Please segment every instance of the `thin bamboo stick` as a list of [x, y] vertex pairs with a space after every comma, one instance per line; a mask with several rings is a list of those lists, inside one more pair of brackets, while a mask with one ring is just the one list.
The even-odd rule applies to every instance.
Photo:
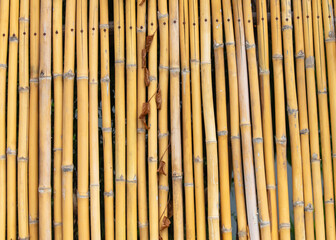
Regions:
[[199, 31], [198, 0], [191, 0], [189, 3], [190, 33], [190, 56], [191, 78], [192, 100], [192, 110], [193, 132], [193, 149], [194, 167], [195, 191], [196, 213], [196, 227], [197, 239], [206, 240], [206, 230], [205, 207], [204, 181], [203, 166], [203, 148], [202, 115], [201, 97], [200, 74], [199, 40]]
[[[316, 239], [325, 239], [325, 232], [324, 228], [325, 224], [324, 220], [323, 199], [322, 191], [321, 172], [320, 152], [319, 145], [319, 133], [317, 105], [315, 79], [314, 50], [312, 15], [312, 11], [311, 0], [305, 0], [302, 4], [303, 23], [304, 31], [305, 53], [305, 64], [306, 72], [307, 90], [308, 108], [310, 145], [311, 149], [310, 153], [310, 157], [312, 168], [314, 206], [306, 206], [305, 211], [311, 211], [313, 215], [313, 210], [315, 210]], [[307, 161], [306, 166], [310, 164], [310, 161]], [[314, 232], [312, 232], [312, 237], [314, 237]], [[306, 226], [306, 232], [307, 230], [307, 224]]]
[[18, 30], [19, 8], [19, 1], [13, 0], [10, 4], [10, 19], [9, 42], [8, 73], [8, 79], [7, 122], [7, 192], [7, 239], [16, 239], [16, 234], [17, 214], [16, 209], [17, 205], [16, 198], [16, 153], [16, 149], [17, 109], [17, 79], [18, 45]]
[[103, 146], [104, 170], [104, 209], [105, 239], [112, 240], [114, 239], [114, 203], [113, 180], [113, 164], [112, 141], [111, 105], [110, 75], [109, 42], [109, 38], [108, 11], [109, 9], [108, 4], [108, 0], [100, 0], [100, 27], [101, 67], [101, 85], [102, 107], [102, 124]]
[[[331, 147], [330, 140], [330, 133], [328, 101], [326, 70], [325, 60], [323, 28], [321, 2], [320, 0], [312, 0], [313, 15], [314, 45], [316, 60], [315, 62], [316, 66], [316, 77], [318, 93], [318, 99], [320, 123], [321, 146], [323, 177], [323, 183], [325, 210], [325, 223], [326, 239], [331, 239], [335, 239], [335, 233], [334, 202], [333, 197], [334, 197], [332, 177]], [[318, 221], [317, 217], [318, 217], [317, 201], [319, 201], [314, 194], [315, 208], [315, 220]], [[320, 235], [317, 228], [316, 237], [318, 239]], [[320, 173], [320, 167], [318, 163], [313, 165], [318, 165], [318, 173]], [[313, 167], [313, 175], [316, 170]], [[317, 161], [319, 157], [315, 156]], [[325, 239], [324, 235], [322, 239]], [[322, 213], [324, 218], [323, 211]]]
[[181, 138], [180, 108], [180, 82], [179, 76], [180, 72], [179, 45], [179, 9], [178, 0], [169, 0], [169, 33], [170, 79], [170, 114], [171, 136], [171, 154], [172, 172], [173, 204], [174, 228], [174, 239], [183, 239], [184, 237], [183, 205], [182, 168]]
[[239, 112], [238, 89], [237, 73], [236, 52], [235, 45], [234, 30], [232, 20], [233, 19], [232, 15], [231, 0], [223, 0], [221, 5], [225, 6], [223, 9], [223, 13], [225, 32], [226, 43], [225, 41], [227, 55], [228, 69], [230, 100], [230, 128], [232, 156], [232, 161], [234, 174], [235, 196], [237, 213], [238, 229], [238, 236], [240, 240], [244, 240], [247, 239], [247, 233], [246, 212], [244, 191], [243, 172], [241, 160], [240, 132], [239, 129]]
[[245, 43], [245, 39], [243, 22], [242, 1], [236, 1], [233, 5], [235, 33], [237, 41], [236, 44], [238, 79], [239, 101], [240, 113], [240, 125], [242, 138], [243, 160], [244, 171], [245, 189], [247, 200], [247, 213], [250, 235], [251, 239], [260, 239], [259, 234], [257, 210], [257, 206], [255, 181], [253, 160], [251, 128], [249, 102], [248, 81], [246, 61]]
[[52, 5], [52, 1], [41, 1], [41, 18], [40, 31], [42, 35], [40, 39], [40, 55], [39, 78], [39, 154], [39, 222], [40, 220], [39, 229], [39, 239], [52, 239], [51, 191], [51, 123], [51, 83], [52, 79], [51, 64], [51, 27]]
[[305, 239], [304, 210], [302, 172], [302, 165], [301, 150], [299, 126], [298, 113], [298, 106], [296, 93], [295, 76], [293, 53], [293, 30], [291, 14], [291, 1], [281, 0], [282, 18], [283, 42], [284, 49], [285, 71], [286, 90], [287, 106], [290, 133], [291, 155], [293, 183], [293, 197], [294, 219], [295, 239]]

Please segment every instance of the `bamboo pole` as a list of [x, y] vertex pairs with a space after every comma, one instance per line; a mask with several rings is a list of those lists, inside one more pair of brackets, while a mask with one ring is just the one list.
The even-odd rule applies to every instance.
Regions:
[[189, 24], [188, 1], [184, 0], [179, 0], [179, 13], [180, 45], [181, 53], [180, 51], [181, 61], [181, 76], [182, 108], [182, 134], [183, 142], [182, 140], [183, 150], [184, 179], [185, 199], [185, 209], [186, 221], [185, 225], [186, 231], [186, 239], [195, 239], [195, 214], [194, 191], [193, 171], [192, 154], [193, 148], [192, 150], [191, 116], [190, 82], [189, 53]]
[[291, 152], [292, 171], [293, 181], [293, 197], [294, 219], [295, 239], [305, 239], [304, 212], [302, 170], [302, 165], [301, 150], [298, 113], [298, 106], [296, 93], [295, 76], [293, 53], [293, 30], [291, 14], [291, 1], [281, 0], [282, 18], [283, 42], [284, 49], [285, 71], [286, 90], [287, 106], [288, 117], [289, 121]]
[[41, 1], [41, 20], [40, 31], [42, 35], [40, 39], [40, 55], [39, 78], [39, 154], [39, 222], [40, 220], [39, 229], [39, 239], [52, 239], [52, 234], [51, 193], [51, 83], [52, 79], [51, 74], [51, 27], [52, 1]]
[[245, 189], [247, 200], [247, 213], [250, 235], [251, 239], [260, 239], [259, 234], [257, 210], [257, 206], [255, 181], [253, 161], [252, 143], [251, 130], [249, 102], [248, 81], [246, 61], [245, 43], [245, 39], [243, 22], [242, 1], [236, 1], [233, 5], [235, 33], [237, 41], [236, 44], [238, 79], [239, 101], [240, 115], [240, 125], [242, 138], [243, 160], [244, 171]]
[[190, 61], [191, 73], [192, 105], [193, 136], [193, 149], [194, 167], [195, 191], [196, 213], [196, 227], [197, 239], [204, 240], [206, 239], [206, 230], [205, 207], [204, 181], [203, 166], [203, 143], [202, 120], [201, 92], [200, 79], [200, 67], [199, 44], [199, 29], [198, 0], [191, 0], [189, 3], [190, 33]]
[[99, 146], [98, 123], [98, 0], [90, 0], [89, 21], [89, 115], [89, 119], [90, 127], [89, 125], [90, 147], [90, 211], [91, 233], [91, 239], [97, 240], [101, 240], [100, 209], [100, 190], [99, 167]]
[[73, 239], [73, 167], [73, 119], [74, 85], [74, 80], [75, 44], [76, 0], [67, 0], [66, 3], [65, 28], [64, 55], [64, 72], [63, 100], [62, 143], [62, 217], [62, 238], [67, 239]]
[[125, 141], [125, 67], [124, 30], [124, 2], [121, 0], [114, 0], [113, 4], [114, 14], [114, 25], [116, 26], [114, 29], [114, 38], [115, 60], [115, 129], [116, 159], [115, 171], [116, 177], [116, 203], [115, 207], [116, 211], [115, 216], [115, 238], [122, 240], [126, 239], [126, 217], [125, 200], [126, 200], [125, 191]]
[[[312, 168], [314, 207], [306, 208], [305, 211], [311, 211], [315, 208], [316, 239], [325, 239], [325, 232], [324, 228], [325, 224], [324, 220], [323, 199], [322, 191], [321, 172], [320, 152], [319, 145], [319, 133], [317, 105], [316, 95], [315, 76], [314, 53], [313, 29], [312, 18], [313, 17], [312, 12], [311, 0], [305, 0], [302, 4], [302, 11], [303, 19], [305, 50], [305, 62], [306, 74], [307, 88], [308, 110], [310, 137], [310, 157]], [[311, 164], [308, 161], [306, 165]], [[311, 237], [314, 237], [313, 232]], [[307, 231], [307, 224], [306, 229]]]
[[19, 8], [19, 1], [13, 0], [10, 4], [10, 20], [9, 41], [8, 72], [8, 80], [7, 121], [7, 190], [7, 239], [16, 239], [16, 234], [17, 214], [16, 209], [17, 205], [16, 198], [16, 183], [16, 145], [17, 113], [17, 73], [18, 51], [18, 30]]
[[171, 136], [171, 152], [172, 174], [173, 201], [174, 231], [174, 239], [184, 239], [183, 204], [182, 169], [181, 136], [180, 111], [180, 82], [179, 76], [180, 72], [179, 45], [179, 8], [177, 0], [169, 0], [169, 48], [170, 70], [170, 114]]
[[[323, 181], [325, 216], [325, 222], [326, 239], [331, 239], [335, 239], [335, 233], [334, 202], [333, 197], [334, 197], [332, 177], [333, 175], [332, 171], [331, 152], [329, 118], [328, 100], [326, 72], [324, 45], [323, 28], [321, 2], [320, 0], [312, 0], [313, 16], [314, 48], [315, 50], [316, 78], [318, 93], [318, 99], [320, 123], [321, 146], [323, 177]], [[315, 221], [318, 221], [318, 211], [317, 206], [319, 199], [314, 196], [315, 206]], [[316, 236], [317, 240], [321, 236], [319, 233], [317, 228]], [[319, 164], [313, 164], [319, 167], [318, 173], [320, 173], [320, 168]], [[318, 169], [313, 168], [313, 174]], [[317, 160], [320, 156], [315, 156]], [[321, 239], [325, 239], [323, 234]], [[314, 185], [314, 191], [317, 190]], [[324, 218], [323, 211], [322, 213]]]
[[101, 85], [102, 107], [102, 124], [103, 146], [104, 170], [104, 211], [105, 239], [112, 240], [114, 239], [114, 203], [113, 180], [113, 163], [112, 140], [111, 106], [110, 74], [109, 41], [108, 9], [109, 10], [108, 4], [108, 0], [100, 0], [100, 26], [101, 68]]
[[232, 20], [233, 19], [232, 15], [231, 0], [223, 0], [221, 5], [225, 6], [223, 9], [223, 15], [225, 31], [225, 43], [226, 47], [228, 67], [230, 108], [230, 132], [231, 138], [232, 160], [234, 176], [235, 196], [237, 213], [238, 231], [238, 236], [240, 240], [244, 240], [247, 239], [247, 233], [246, 212], [244, 191], [243, 172], [241, 160], [240, 132], [239, 129], [239, 111], [238, 88], [237, 73], [236, 52], [235, 45], [234, 30]]

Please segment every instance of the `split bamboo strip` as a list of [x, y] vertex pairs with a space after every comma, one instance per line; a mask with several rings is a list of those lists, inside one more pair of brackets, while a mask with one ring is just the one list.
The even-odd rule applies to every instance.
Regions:
[[[159, 174], [159, 219], [160, 237], [164, 240], [168, 240], [168, 228], [161, 229], [165, 217], [168, 217], [168, 209], [167, 209], [169, 189], [168, 174], [168, 152], [169, 143], [168, 120], [168, 99], [169, 57], [169, 37], [167, 4], [167, 0], [158, 0], [158, 16], [160, 40], [159, 84], [161, 92], [161, 108], [158, 114], [158, 130], [159, 152], [159, 159], [164, 165], [163, 170], [165, 174]], [[139, 48], [144, 45], [144, 38], [141, 34], [141, 39], [139, 32], [138, 39]], [[139, 237], [142, 239], [148, 239], [148, 227], [144, 232], [144, 238]], [[143, 77], [139, 80], [138, 89], [140, 82], [143, 89], [144, 87], [144, 79]], [[143, 16], [142, 22], [142, 25], [145, 25], [145, 16]], [[147, 215], [144, 214], [144, 220], [147, 221]], [[141, 109], [141, 102], [138, 102], [139, 109]], [[147, 209], [146, 207], [147, 201], [142, 208]], [[143, 70], [138, 73], [143, 76]], [[143, 138], [145, 139], [145, 134], [142, 134]], [[141, 94], [145, 95], [145, 91]], [[141, 123], [141, 127], [143, 128], [143, 124]], [[147, 198], [143, 197], [144, 201]], [[141, 51], [139, 53], [141, 56]], [[140, 99], [138, 95], [138, 100]], [[141, 99], [144, 99], [142, 96]]]
[[52, 232], [51, 185], [51, 152], [52, 148], [51, 143], [51, 84], [52, 80], [51, 63], [52, 59], [51, 58], [51, 30], [52, 2], [51, 0], [41, 1], [41, 18], [40, 31], [42, 35], [40, 39], [40, 50], [39, 81], [39, 189], [38, 187], [39, 195], [39, 239], [52, 240]]
[[248, 81], [246, 61], [245, 39], [243, 22], [242, 1], [235, 1], [233, 5], [235, 33], [237, 42], [236, 43], [237, 64], [238, 76], [239, 99], [240, 117], [240, 125], [242, 138], [243, 160], [244, 171], [245, 189], [247, 200], [247, 213], [249, 230], [251, 239], [260, 239], [257, 212], [257, 205], [255, 181], [253, 159], [251, 130], [249, 102]]
[[257, 24], [258, 46], [259, 65], [260, 87], [261, 106], [263, 129], [264, 152], [266, 175], [266, 185], [268, 200], [268, 206], [271, 225], [271, 240], [278, 240], [278, 225], [277, 202], [275, 174], [274, 157], [274, 148], [272, 122], [272, 113], [271, 90], [270, 78], [269, 61], [269, 54], [268, 31], [267, 8], [266, 0], [257, 0]]
[[180, 72], [179, 45], [179, 9], [178, 0], [169, 0], [169, 48], [170, 70], [170, 115], [171, 137], [171, 152], [172, 174], [173, 205], [174, 227], [173, 225], [174, 233], [174, 239], [184, 239], [183, 203], [183, 194], [182, 179], [183, 175], [182, 170], [181, 136], [180, 109], [180, 80], [179, 76]]
[[[322, 15], [321, 2], [320, 0], [312, 0], [314, 32], [314, 41], [316, 72], [316, 77], [318, 93], [319, 114], [320, 120], [321, 153], [322, 157], [323, 180], [325, 216], [325, 223], [326, 239], [335, 239], [335, 234], [334, 202], [333, 183], [332, 178], [333, 174], [332, 171], [331, 152], [330, 133], [328, 101], [326, 70], [325, 59], [324, 44]], [[314, 195], [315, 207], [315, 221], [318, 221], [317, 208], [317, 200]], [[320, 173], [320, 166], [318, 166], [318, 173]], [[316, 238], [318, 239], [320, 235], [317, 233]], [[313, 175], [315, 171], [313, 167]], [[316, 160], [319, 159], [317, 155]], [[319, 165], [318, 163], [313, 165]], [[325, 237], [321, 238], [325, 240]], [[323, 211], [322, 213], [324, 218]]]
[[205, 137], [207, 156], [207, 172], [208, 194], [208, 217], [209, 239], [220, 239], [219, 212], [218, 165], [217, 144], [216, 133], [215, 116], [213, 102], [212, 86], [211, 67], [211, 33], [210, 20], [211, 22], [210, 13], [210, 0], [200, 0], [200, 25], [201, 37], [200, 35], [201, 43], [201, 70], [202, 92], [202, 97], [205, 132]]
[[295, 76], [293, 53], [293, 31], [291, 11], [291, 1], [283, 0], [281, 1], [282, 17], [283, 43], [284, 48], [285, 72], [286, 90], [287, 106], [290, 134], [291, 154], [293, 185], [293, 198], [294, 220], [295, 239], [305, 239], [304, 210], [302, 172], [302, 164], [301, 151], [300, 138], [298, 114], [298, 106], [296, 93]]
[[[126, 78], [127, 94], [126, 99], [127, 105], [126, 109], [127, 109], [127, 160], [127, 207], [126, 211], [127, 217], [127, 239], [137, 239], [137, 111], [136, 94], [137, 90], [136, 88], [137, 84], [136, 71], [137, 64], [136, 57], [136, 23], [135, 16], [136, 18], [135, 0], [126, 0], [125, 8], [126, 20], [126, 60], [127, 80]], [[155, 198], [158, 198], [157, 193]]]
[[180, 51], [181, 61], [181, 78], [182, 106], [182, 136], [183, 140], [182, 144], [183, 148], [184, 179], [185, 199], [185, 209], [186, 221], [185, 225], [186, 231], [186, 239], [195, 239], [195, 213], [193, 172], [192, 151], [191, 115], [190, 83], [189, 52], [189, 26], [188, 1], [184, 0], [179, 0], [179, 18], [180, 40], [180, 45], [181, 53]]
[[99, 146], [98, 123], [98, 0], [91, 0], [89, 10], [89, 113], [89, 117], [90, 155], [90, 209], [91, 235], [91, 239], [96, 240], [101, 240], [100, 209], [100, 196], [99, 161]]
[[206, 240], [206, 230], [205, 207], [204, 181], [203, 168], [203, 149], [202, 116], [200, 74], [199, 40], [198, 0], [191, 0], [189, 3], [190, 33], [190, 63], [191, 67], [192, 111], [193, 133], [193, 150], [194, 168], [195, 190], [196, 214], [196, 231], [197, 239]]
[[283, 72], [283, 64], [281, 26], [280, 3], [279, 1], [271, 1], [270, 11], [271, 9], [272, 49], [272, 61], [273, 65], [274, 87], [275, 111], [275, 130], [276, 128], [275, 136], [277, 163], [278, 202], [279, 214], [279, 236], [280, 240], [285, 240], [290, 239], [290, 224], [289, 205], [288, 192], [287, 169], [287, 158], [286, 153], [287, 149], [286, 130], [285, 96]]
[[243, 240], [247, 239], [247, 229], [245, 199], [244, 192], [243, 171], [241, 159], [240, 133], [239, 126], [239, 112], [238, 89], [237, 72], [236, 53], [234, 33], [234, 29], [232, 21], [233, 19], [232, 15], [231, 0], [222, 0], [223, 9], [223, 13], [225, 32], [225, 43], [226, 47], [228, 67], [230, 107], [230, 130], [231, 140], [232, 160], [234, 176], [235, 193], [236, 207], [237, 211], [238, 233], [239, 240]]
[[16, 209], [17, 205], [16, 198], [17, 198], [16, 193], [17, 189], [16, 188], [17, 181], [16, 180], [16, 144], [17, 138], [16, 134], [17, 124], [17, 80], [18, 46], [18, 30], [19, 8], [19, 0], [12, 0], [10, 4], [10, 24], [9, 37], [8, 76], [8, 80], [7, 119], [7, 229], [7, 239], [16, 239], [17, 210]]
[[[255, 168], [256, 182], [257, 188], [258, 210], [260, 227], [261, 239], [271, 239], [270, 219], [268, 209], [268, 203], [266, 185], [266, 181], [264, 161], [263, 135], [262, 128], [259, 85], [258, 78], [258, 66], [256, 56], [256, 48], [253, 30], [253, 22], [251, 5], [252, 5], [250, 0], [244, 0], [243, 2], [244, 22], [246, 41], [245, 49], [246, 47], [248, 66], [250, 94], [250, 98], [252, 121], [252, 131], [253, 137], [252, 141], [253, 145]], [[263, 74], [263, 69], [259, 72]]]
[[[311, 149], [310, 154], [310, 158], [306, 164], [307, 170], [311, 160], [312, 169], [313, 187], [314, 206], [305, 206], [305, 212], [309, 211], [313, 214], [314, 208], [315, 210], [316, 239], [325, 239], [323, 200], [322, 190], [321, 173], [321, 167], [319, 143], [319, 133], [317, 105], [315, 79], [314, 51], [313, 30], [311, 0], [305, 0], [302, 4], [302, 15], [304, 31], [305, 53], [305, 66], [306, 70], [307, 92], [308, 106], [309, 128], [310, 145]], [[311, 237], [314, 238], [314, 230], [312, 226], [313, 233]], [[307, 224], [306, 226], [306, 232], [307, 230]]]
[[71, 240], [73, 237], [73, 168], [74, 170], [73, 161], [73, 129], [74, 85], [75, 69], [74, 71], [75, 55], [75, 44], [76, 0], [67, 0], [66, 4], [65, 25], [64, 58], [63, 105], [62, 138], [62, 210], [62, 238]]
[[100, 29], [101, 65], [101, 79], [102, 113], [102, 124], [103, 146], [104, 170], [104, 213], [105, 239], [110, 240], [114, 240], [114, 203], [113, 180], [113, 163], [112, 140], [111, 106], [111, 92], [110, 85], [111, 87], [110, 75], [109, 40], [108, 9], [109, 10], [108, 4], [108, 0], [100, 0]]
[[39, 67], [39, 41], [40, 7], [40, 0], [31, 0], [30, 3], [30, 69], [30, 84], [29, 88], [30, 92], [29, 105], [29, 140], [28, 138], [29, 146], [28, 168], [29, 186], [29, 234], [30, 239], [35, 240], [39, 239], [38, 232], [38, 207], [39, 209], [38, 200], [38, 145], [39, 147], [38, 138], [38, 103], [39, 87], [38, 83]]
[[124, 25], [124, 0], [113, 0], [114, 18], [114, 38], [115, 60], [115, 140], [116, 150], [115, 148], [116, 156], [115, 172], [116, 178], [116, 200], [115, 211], [116, 209], [115, 218], [115, 239], [126, 240], [126, 208], [125, 200], [126, 202], [125, 189], [125, 148], [125, 75], [125, 60]]

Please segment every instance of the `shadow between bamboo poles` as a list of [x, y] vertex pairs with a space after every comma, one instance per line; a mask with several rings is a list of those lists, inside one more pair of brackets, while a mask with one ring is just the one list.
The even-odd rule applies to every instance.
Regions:
[[101, 70], [101, 79], [102, 113], [102, 124], [103, 146], [104, 170], [104, 217], [105, 235], [105, 239], [112, 240], [114, 239], [114, 206], [113, 171], [113, 162], [112, 139], [111, 107], [111, 88], [110, 90], [111, 82], [110, 78], [109, 31], [109, 27], [108, 23], [109, 19], [108, 14], [109, 9], [108, 0], [100, 0], [100, 24], [99, 26], [100, 30]]
[[[310, 145], [311, 149], [310, 154], [310, 161], [306, 164], [311, 164], [312, 168], [314, 207], [306, 210], [315, 211], [316, 239], [325, 239], [325, 234], [324, 225], [325, 227], [323, 204], [322, 186], [321, 177], [321, 167], [319, 143], [319, 133], [317, 105], [316, 95], [315, 76], [314, 51], [312, 12], [311, 0], [304, 0], [302, 4], [302, 9], [304, 33], [305, 51], [305, 66], [306, 70], [307, 92], [308, 106], [309, 128]], [[316, 21], [315, 16], [314, 17], [314, 21]], [[319, 50], [317, 50], [319, 56]]]
[[218, 141], [218, 153], [220, 189], [220, 203], [221, 235], [223, 239], [228, 240], [232, 239], [231, 217], [230, 194], [230, 176], [229, 171], [228, 148], [228, 137], [227, 118], [226, 97], [225, 76], [224, 59], [223, 28], [221, 12], [222, 12], [221, 0], [211, 0], [212, 18], [212, 27], [213, 43], [215, 63], [216, 94], [217, 129]]
[[[164, 164], [163, 170], [165, 174], [159, 174], [159, 187], [158, 185], [159, 193], [159, 234], [162, 240], [168, 240], [168, 228], [162, 229], [164, 218], [168, 216], [168, 201], [169, 191], [168, 174], [169, 162], [168, 153], [169, 143], [168, 120], [168, 102], [169, 62], [169, 33], [168, 24], [169, 22], [167, 8], [167, 0], [158, 0], [158, 11], [157, 15], [159, 24], [160, 43], [159, 76], [159, 86], [161, 91], [161, 95], [162, 99], [161, 108], [158, 113], [158, 130], [159, 152], [159, 156], [160, 164]], [[143, 76], [140, 81], [144, 84]], [[148, 203], [146, 201], [145, 205]], [[144, 194], [146, 195], [146, 191]]]
[[6, 107], [6, 85], [7, 61], [8, 39], [9, 11], [9, 0], [4, 0], [0, 2], [0, 35], [3, 36], [0, 40], [0, 47], [2, 50], [0, 54], [0, 110], [1, 108], [0, 117], [0, 238], [5, 240], [6, 234], [6, 209], [7, 211], [6, 202], [6, 164]]
[[253, 239], [259, 239], [260, 237], [259, 233], [256, 192], [253, 159], [251, 130], [250, 115], [249, 102], [248, 81], [246, 61], [245, 43], [245, 39], [243, 22], [242, 1], [237, 1], [233, 3], [234, 22], [236, 39], [236, 47], [238, 78], [239, 101], [240, 113], [240, 124], [242, 139], [243, 158], [245, 190], [248, 201], [246, 202], [247, 206], [247, 213], [250, 236]]
[[200, 74], [199, 40], [199, 31], [198, 0], [189, 0], [190, 38], [190, 56], [191, 78], [192, 115], [193, 131], [193, 152], [194, 168], [195, 190], [196, 216], [196, 229], [197, 239], [206, 240], [206, 230], [205, 207], [204, 181], [203, 168], [204, 161], [203, 160], [203, 149], [202, 116]]
[[[332, 175], [331, 149], [330, 136], [329, 117], [327, 84], [324, 46], [323, 21], [322, 17], [321, 0], [312, 0], [314, 32], [314, 45], [316, 60], [316, 77], [318, 92], [319, 110], [321, 138], [321, 146], [323, 177], [323, 183], [325, 210], [325, 227], [327, 239], [334, 239], [335, 237], [334, 198]], [[315, 217], [317, 217], [317, 208], [316, 210]], [[314, 197], [315, 202], [318, 201]]]
[[268, 200], [269, 217], [270, 217], [271, 236], [272, 240], [278, 240], [278, 224], [277, 203], [275, 174], [274, 157], [274, 149], [272, 119], [271, 85], [270, 82], [269, 57], [268, 29], [267, 12], [267, 5], [266, 0], [257, 0], [257, 26], [258, 44], [259, 68], [261, 105], [264, 146], [264, 152], [266, 175], [266, 185]]
[[170, 78], [170, 108], [171, 142], [171, 152], [172, 174], [173, 200], [174, 232], [174, 239], [184, 239], [183, 204], [182, 169], [181, 137], [180, 110], [180, 85], [179, 78], [180, 70], [179, 47], [179, 8], [177, 0], [169, 0], [169, 33]]
[[275, 114], [275, 136], [276, 150], [277, 172], [279, 219], [279, 237], [281, 240], [286, 239], [290, 239], [290, 223], [289, 206], [288, 191], [287, 168], [286, 143], [287, 145], [286, 134], [286, 125], [285, 102], [284, 77], [283, 76], [283, 61], [281, 23], [280, 6], [280, 1], [271, 1], [270, 9], [271, 9], [272, 51], [272, 56], [274, 84]]

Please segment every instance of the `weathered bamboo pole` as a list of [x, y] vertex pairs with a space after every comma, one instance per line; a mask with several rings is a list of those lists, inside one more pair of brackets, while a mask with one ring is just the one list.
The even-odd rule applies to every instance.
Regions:
[[240, 0], [233, 3], [234, 22], [236, 39], [237, 68], [238, 72], [239, 105], [240, 109], [240, 125], [242, 138], [243, 160], [244, 171], [245, 189], [247, 200], [247, 213], [250, 236], [253, 239], [259, 239], [259, 231], [257, 211], [257, 206], [256, 191], [253, 159], [251, 130], [249, 102], [248, 79], [247, 72], [246, 59], [245, 40], [243, 20], [242, 3]]
[[[323, 181], [325, 216], [325, 225], [326, 239], [335, 239], [334, 197], [332, 176], [333, 176], [332, 170], [331, 153], [330, 132], [329, 117], [327, 84], [324, 45], [323, 24], [321, 4], [321, 0], [312, 0], [313, 17], [314, 47], [315, 50], [316, 78], [318, 93], [318, 101], [319, 109], [321, 146], [323, 177]], [[315, 207], [315, 221], [318, 221], [318, 213], [317, 204], [319, 200], [314, 195]], [[320, 236], [325, 240], [324, 231], [324, 226], [321, 233], [324, 235], [320, 235], [317, 228], [316, 236], [317, 240]], [[313, 175], [316, 170], [320, 174], [320, 164], [313, 164], [318, 165], [317, 169], [313, 168]], [[324, 218], [323, 209], [320, 218]], [[318, 161], [319, 156], [314, 156]], [[316, 190], [314, 186], [314, 191]]]
[[180, 109], [180, 80], [179, 76], [180, 72], [179, 45], [179, 11], [178, 0], [169, 0], [169, 48], [170, 70], [170, 115], [171, 137], [171, 152], [172, 174], [173, 205], [174, 227], [174, 239], [183, 239], [184, 237], [183, 205], [183, 194], [182, 179], [183, 175], [182, 170], [181, 136]]
[[239, 124], [239, 111], [238, 88], [237, 72], [236, 53], [234, 32], [231, 2], [230, 0], [222, 0], [223, 10], [223, 15], [225, 31], [225, 41], [227, 55], [228, 69], [229, 84], [230, 110], [230, 132], [231, 138], [232, 160], [234, 176], [235, 196], [237, 213], [238, 229], [238, 236], [240, 240], [244, 240], [247, 239], [247, 231], [246, 212], [244, 191], [243, 172], [241, 157], [240, 135]]
[[[313, 28], [312, 17], [313, 17], [312, 12], [311, 0], [305, 0], [302, 4], [302, 11], [304, 32], [305, 52], [305, 60], [306, 76], [307, 88], [308, 110], [309, 124], [310, 150], [310, 161], [305, 164], [309, 165], [311, 160], [312, 170], [313, 186], [314, 206], [306, 206], [305, 211], [311, 211], [313, 215], [314, 208], [315, 210], [316, 239], [325, 239], [325, 232], [324, 228], [325, 224], [324, 218], [323, 201], [321, 174], [321, 167], [319, 143], [319, 133], [317, 104], [316, 93], [315, 76], [314, 53]], [[314, 231], [311, 237], [314, 238]], [[307, 224], [306, 229], [307, 231]]]
[[260, 86], [261, 106], [263, 129], [263, 136], [264, 152], [266, 175], [266, 185], [268, 200], [268, 206], [271, 226], [271, 240], [278, 240], [278, 220], [277, 207], [276, 184], [275, 177], [273, 132], [272, 125], [272, 113], [271, 90], [270, 78], [269, 61], [268, 27], [267, 14], [267, 5], [266, 0], [257, 0], [257, 26], [258, 44], [259, 68]]
[[293, 52], [293, 30], [291, 12], [291, 1], [283, 0], [281, 1], [282, 17], [283, 43], [283, 48], [285, 64], [286, 97], [287, 99], [287, 109], [289, 122], [291, 151], [291, 155], [293, 183], [293, 197], [294, 219], [295, 239], [305, 239], [304, 210], [302, 172], [302, 165], [301, 150], [299, 126], [298, 113], [298, 106], [296, 92], [295, 74]]
[[52, 239], [52, 233], [51, 184], [51, 153], [52, 149], [51, 142], [51, 83], [52, 79], [51, 64], [51, 46], [52, 2], [49, 0], [41, 2], [41, 16], [40, 33], [42, 33], [40, 40], [40, 50], [39, 81], [39, 189], [38, 187], [39, 195], [39, 239]]
[[196, 214], [196, 231], [197, 239], [204, 240], [206, 239], [206, 230], [205, 207], [204, 181], [203, 164], [203, 143], [202, 120], [201, 86], [200, 83], [200, 67], [199, 44], [199, 29], [198, 0], [190, 0], [189, 3], [190, 33], [190, 62], [191, 74], [192, 108], [193, 134], [193, 152], [194, 166], [195, 192]]

